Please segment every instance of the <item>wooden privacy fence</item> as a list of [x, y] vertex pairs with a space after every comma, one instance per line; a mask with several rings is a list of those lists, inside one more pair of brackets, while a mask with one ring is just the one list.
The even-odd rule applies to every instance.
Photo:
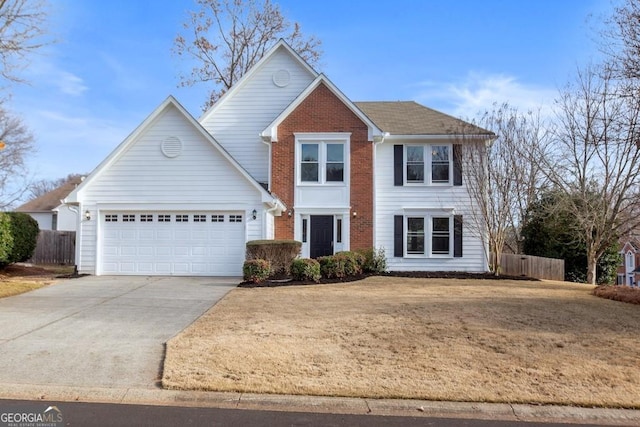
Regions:
[[516, 276], [524, 276], [541, 279], [564, 281], [564, 259], [559, 259], [549, 258], [526, 255], [512, 254], [501, 254], [501, 274]]
[[33, 257], [28, 261], [35, 264], [75, 265], [75, 243], [76, 231], [63, 231], [41, 230], [38, 236], [37, 245]]

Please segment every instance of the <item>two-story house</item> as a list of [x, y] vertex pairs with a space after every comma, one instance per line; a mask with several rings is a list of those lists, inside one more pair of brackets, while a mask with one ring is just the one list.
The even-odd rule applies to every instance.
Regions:
[[621, 265], [618, 267], [616, 284], [620, 285], [635, 286], [640, 286], [640, 240], [634, 236], [629, 236], [628, 238], [621, 240], [621, 244], [622, 248], [620, 252], [621, 256]]
[[199, 119], [195, 119], [173, 97], [169, 97], [84, 180], [66, 200], [81, 212], [78, 228], [77, 258], [79, 272], [94, 274], [187, 275], [240, 275], [247, 241], [257, 239], [295, 239], [302, 242], [302, 257], [315, 257], [358, 248], [384, 247], [390, 270], [487, 271], [486, 250], [480, 231], [467, 225], [475, 204], [467, 192], [462, 153], [468, 137], [457, 130], [471, 128], [474, 142], [488, 142], [494, 134], [413, 102], [353, 102], [325, 76], [315, 71], [282, 40]]

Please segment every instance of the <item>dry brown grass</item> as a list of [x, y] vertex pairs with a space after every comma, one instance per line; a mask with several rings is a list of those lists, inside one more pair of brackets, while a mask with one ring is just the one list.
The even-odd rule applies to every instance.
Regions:
[[640, 342], [639, 338], [640, 307], [598, 298], [590, 294], [593, 286], [554, 282], [541, 282], [373, 277], [349, 284], [271, 288], [236, 289], [196, 322], [167, 344], [163, 383], [166, 388], [270, 393], [497, 402], [530, 402], [640, 408]]
[[73, 267], [63, 266], [56, 266], [36, 267], [21, 265], [11, 265], [0, 271], [0, 298], [16, 295], [40, 288], [48, 285], [52, 283], [58, 275], [65, 274], [69, 274], [73, 271]]

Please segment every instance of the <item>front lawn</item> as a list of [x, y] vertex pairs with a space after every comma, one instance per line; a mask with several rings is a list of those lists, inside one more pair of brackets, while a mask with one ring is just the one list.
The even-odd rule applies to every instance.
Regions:
[[271, 288], [236, 289], [182, 333], [168, 342], [163, 379], [165, 388], [266, 393], [497, 402], [527, 402], [640, 408], [640, 367], [638, 363], [640, 306], [602, 299], [591, 295], [592, 286], [567, 283], [499, 280], [425, 279], [390, 277], [371, 277], [362, 281], [344, 284]]

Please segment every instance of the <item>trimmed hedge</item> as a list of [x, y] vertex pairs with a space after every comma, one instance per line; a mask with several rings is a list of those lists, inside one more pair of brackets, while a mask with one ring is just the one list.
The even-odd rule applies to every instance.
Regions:
[[39, 230], [38, 222], [29, 215], [25, 213], [17, 212], [9, 212], [11, 227], [13, 238], [13, 247], [10, 262], [14, 263], [26, 261], [32, 257], [36, 247]]
[[254, 240], [246, 243], [246, 259], [249, 260], [259, 259], [266, 260], [270, 263], [271, 275], [281, 274], [289, 275], [292, 262], [299, 254], [301, 249], [302, 243], [294, 240]]
[[317, 260], [313, 259], [308, 259], [296, 259], [292, 262], [291, 269], [291, 273], [294, 280], [311, 280], [315, 282], [319, 282], [321, 275], [320, 268], [320, 264]]
[[0, 212], [0, 268], [13, 263], [25, 261], [32, 257], [34, 251], [36, 246], [39, 229], [37, 221], [27, 214], [15, 212], [10, 212], [4, 213]]
[[261, 259], [246, 260], [243, 265], [243, 280], [248, 282], [259, 283], [265, 280], [269, 277], [270, 273], [270, 264], [267, 260]]
[[12, 256], [13, 240], [12, 231], [10, 222], [11, 222], [10, 216], [4, 212], [0, 212], [0, 268], [10, 264], [11, 254]]

